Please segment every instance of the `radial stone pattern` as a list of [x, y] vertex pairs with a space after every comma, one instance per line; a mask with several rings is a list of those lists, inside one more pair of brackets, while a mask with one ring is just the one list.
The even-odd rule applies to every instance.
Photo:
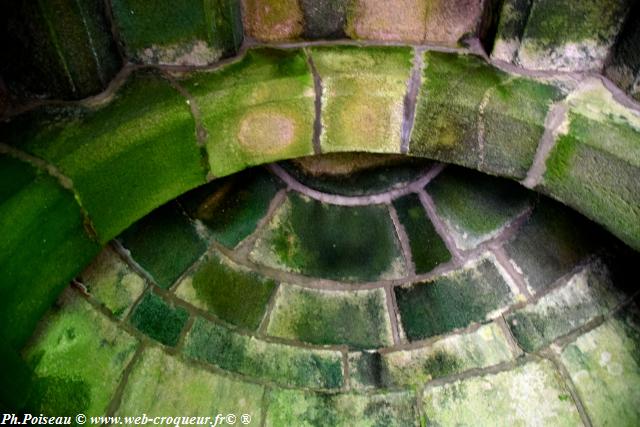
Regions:
[[[55, 0], [16, 0], [0, 7], [0, 408], [3, 413], [66, 416], [79, 425], [77, 416], [212, 416], [201, 425], [213, 426], [218, 413], [227, 425], [283, 426], [640, 425], [640, 311], [636, 273], [640, 253], [640, 4], [631, 0]], [[122, 425], [116, 418], [92, 424]]]

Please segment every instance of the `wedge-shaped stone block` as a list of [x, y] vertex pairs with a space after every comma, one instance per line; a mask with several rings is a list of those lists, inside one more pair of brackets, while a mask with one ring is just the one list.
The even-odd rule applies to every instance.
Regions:
[[541, 190], [548, 193], [603, 225], [625, 242], [636, 249], [640, 249], [640, 191], [640, 145], [640, 112], [625, 108], [614, 100], [612, 95], [599, 80], [594, 79], [587, 82], [567, 100], [570, 107], [567, 120], [547, 162]]
[[433, 180], [426, 189], [434, 201], [437, 213], [447, 226], [451, 233], [457, 247], [466, 250], [471, 249], [484, 242], [496, 236], [512, 221], [529, 207], [532, 198], [530, 193], [513, 182], [496, 178], [465, 169], [453, 167], [449, 167]]
[[451, 260], [451, 256], [445, 244], [427, 215], [426, 211], [417, 195], [411, 194], [395, 200], [393, 204], [397, 212], [399, 220], [404, 228], [409, 240], [412, 260], [417, 274], [421, 274], [429, 272], [441, 264]]
[[309, 393], [293, 390], [274, 389], [268, 394], [266, 412], [266, 426], [273, 427], [289, 425], [294, 425], [302, 427], [312, 427], [322, 425], [351, 426], [359, 427], [378, 426], [418, 426], [418, 417], [415, 407], [415, 397], [413, 393], [409, 392], [374, 395], [339, 394], [333, 395], [314, 393]]
[[227, 259], [211, 253], [198, 267], [180, 282], [175, 294], [180, 298], [203, 310], [206, 310], [222, 320], [232, 324], [251, 329], [257, 329], [265, 314], [269, 300], [276, 287], [276, 283], [244, 267], [239, 266]]
[[310, 276], [352, 281], [402, 277], [404, 273], [404, 262], [391, 218], [386, 207], [379, 205], [356, 207], [347, 207], [324, 204], [301, 195], [294, 194], [289, 197], [278, 211], [250, 254], [251, 259], [258, 263], [274, 268], [282, 269]]
[[539, 425], [574, 426], [583, 424], [569, 392], [560, 376], [549, 361], [527, 363], [508, 371], [461, 380], [448, 384], [427, 388], [422, 397], [422, 410], [428, 424], [441, 425], [475, 426], [480, 425], [495, 425], [497, 419], [503, 425]]
[[518, 62], [526, 68], [547, 70], [552, 69], [567, 71], [586, 70], [600, 70], [620, 31], [631, 2], [627, 0], [600, 0], [590, 1], [572, 0], [559, 2], [554, 0], [534, 0], [529, 15], [518, 54]]
[[395, 153], [400, 152], [404, 99], [411, 71], [413, 54], [410, 49], [402, 47], [368, 47], [342, 46], [340, 47], [320, 47], [311, 49], [311, 57], [322, 82], [322, 132], [320, 136], [321, 146], [324, 152], [349, 151], [361, 151]]
[[534, 352], [547, 345], [556, 339], [573, 331], [599, 316], [606, 315], [624, 300], [625, 295], [616, 289], [611, 281], [611, 276], [606, 266], [600, 260], [590, 264], [571, 277], [567, 283], [545, 295], [537, 301], [515, 311], [506, 318], [514, 336], [525, 351]]
[[134, 303], [145, 289], [145, 280], [130, 268], [111, 248], [106, 247], [80, 275], [81, 280], [90, 295], [107, 308], [115, 317], [122, 319], [128, 314]]
[[64, 294], [61, 307], [54, 310], [43, 319], [38, 331], [24, 351], [27, 362], [32, 368], [35, 376], [27, 410], [38, 414], [43, 413], [58, 416], [74, 416], [80, 413], [90, 416], [100, 416], [105, 414], [123, 376], [124, 371], [136, 350], [137, 340], [126, 333], [93, 308], [77, 293], [70, 291]]
[[342, 362], [342, 354], [338, 351], [319, 349], [312, 349], [260, 340], [255, 337], [244, 335], [220, 325], [198, 318], [186, 339], [185, 355], [200, 361], [206, 362], [228, 371], [286, 386], [322, 389], [337, 389], [344, 385]]
[[189, 316], [187, 312], [184, 308], [174, 305], [166, 301], [161, 297], [151, 291], [147, 292], [138, 303], [130, 317], [130, 323], [139, 330], [150, 337], [167, 346], [175, 346], [184, 327]]
[[562, 350], [561, 358], [569, 373], [587, 413], [593, 425], [635, 426], [640, 418], [640, 362], [639, 358], [640, 338], [640, 317], [636, 306], [623, 311], [618, 315], [590, 332], [581, 336]]
[[334, 291], [307, 289], [296, 286], [283, 284], [279, 289], [267, 330], [270, 335], [322, 345], [328, 344], [343, 345], [358, 348], [373, 348], [393, 345], [390, 320], [386, 309], [387, 305], [384, 289], [366, 290]]
[[135, 364], [122, 395], [122, 400], [117, 412], [117, 416], [138, 416], [144, 413], [151, 418], [164, 416], [181, 417], [214, 417], [218, 414], [236, 414], [239, 420], [240, 414], [250, 414], [252, 425], [261, 425], [261, 403], [263, 392], [263, 386], [247, 383], [221, 375], [215, 374], [195, 366], [190, 365], [179, 357], [169, 355], [155, 346], [145, 350]]
[[495, 323], [489, 323], [469, 332], [451, 335], [421, 347], [402, 350], [350, 353], [349, 358], [350, 386], [364, 389], [384, 387], [388, 388], [414, 386], [421, 386], [433, 379], [455, 375], [473, 369], [487, 368], [513, 359], [517, 355], [510, 345], [505, 331]]
[[71, 179], [83, 206], [89, 213], [101, 242], [106, 243], [134, 222], [157, 207], [190, 189], [204, 183], [207, 172], [203, 165], [201, 154], [196, 142], [193, 119], [186, 101], [169, 83], [154, 72], [140, 71], [131, 76], [110, 102], [94, 109], [63, 107], [46, 107], [18, 117], [0, 131], [0, 139], [53, 163]]
[[243, 40], [240, 6], [239, 1], [229, 0], [163, 0], [151, 2], [143, 0], [113, 0], [111, 3], [116, 27], [120, 38], [129, 57], [145, 63], [175, 64], [182, 65], [203, 65], [214, 62], [223, 57], [235, 54]]
[[243, 23], [247, 35], [262, 41], [279, 41], [296, 39], [300, 37], [303, 31], [303, 25], [304, 17], [301, 8], [300, 2], [295, 0], [243, 0], [244, 8]]
[[498, 315], [506, 306], [514, 301], [514, 295], [489, 256], [468, 263], [464, 268], [441, 276], [433, 281], [415, 284], [408, 287], [396, 287], [395, 291], [401, 323], [409, 340], [414, 341], [445, 333], [458, 328], [464, 328], [475, 322], [482, 322]]
[[218, 177], [228, 175], [254, 165], [276, 160], [313, 154], [312, 140], [315, 112], [314, 103], [315, 95], [313, 79], [304, 53], [300, 50], [281, 50], [264, 48], [249, 50], [243, 58], [214, 71], [197, 73], [182, 82], [193, 96], [201, 114], [203, 124], [207, 131], [206, 146], [212, 173]]
[[160, 287], [166, 289], [172, 286], [176, 280], [207, 250], [207, 245], [197, 232], [194, 226], [177, 203], [173, 202], [156, 210], [139, 221], [129, 228], [118, 238], [130, 253], [134, 260], [152, 276]]
[[254, 232], [259, 222], [267, 213], [270, 203], [283, 184], [280, 180], [262, 168], [252, 168], [229, 177], [215, 180], [184, 195], [179, 198], [180, 204], [192, 219], [201, 221], [213, 238], [227, 247], [233, 248], [248, 236]]
[[532, 4], [534, 0], [505, 0], [502, 4], [494, 43], [491, 54], [492, 59], [495, 59], [510, 62], [514, 61], [522, 40]]

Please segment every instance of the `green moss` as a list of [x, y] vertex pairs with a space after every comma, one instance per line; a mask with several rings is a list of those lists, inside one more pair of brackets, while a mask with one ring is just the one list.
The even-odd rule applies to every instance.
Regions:
[[185, 352], [189, 357], [215, 365], [222, 369], [288, 386], [318, 388], [326, 389], [339, 388], [343, 385], [341, 352], [326, 350], [314, 350], [263, 341], [249, 336], [242, 335], [219, 325], [198, 318], [188, 336]]
[[469, 249], [494, 236], [507, 224], [526, 209], [532, 200], [532, 196], [528, 191], [509, 181], [496, 178], [465, 169], [453, 167], [449, 167], [428, 185], [427, 190], [432, 197], [436, 206], [437, 213], [448, 225], [458, 246], [465, 249]]
[[9, 200], [12, 196], [28, 185], [35, 179], [37, 171], [30, 165], [22, 161], [13, 158], [7, 155], [0, 155], [0, 200], [3, 201]]
[[170, 346], [176, 346], [180, 334], [189, 316], [185, 308], [173, 306], [151, 291], [148, 291], [142, 298], [135, 308], [130, 318], [131, 324], [145, 334], [165, 345]]
[[219, 318], [232, 324], [251, 329], [257, 329], [263, 317], [269, 300], [276, 287], [276, 283], [253, 272], [242, 269], [228, 261], [224, 261], [212, 254], [208, 260], [201, 264], [193, 274], [182, 281], [177, 290], [177, 295], [200, 308], [205, 309]]
[[272, 221], [264, 235], [257, 243], [251, 254], [253, 260], [273, 267], [282, 268], [312, 276], [344, 280], [375, 280], [381, 277], [397, 277], [402, 274], [401, 256], [393, 225], [386, 208], [382, 206], [348, 207], [328, 205], [297, 195], [291, 195]]
[[351, 46], [321, 47], [312, 49], [311, 56], [322, 81], [323, 88], [322, 105], [322, 117], [323, 131], [320, 137], [322, 149], [327, 152], [341, 151], [400, 152], [400, 140], [403, 115], [403, 101], [412, 65], [412, 52], [409, 48], [387, 47], [373, 47], [363, 48]]
[[345, 344], [357, 348], [374, 348], [392, 345], [391, 327], [386, 309], [385, 293], [382, 289], [366, 291], [333, 292], [307, 289], [289, 285], [281, 285], [267, 330], [270, 335], [322, 345], [330, 344], [341, 345]]
[[312, 142], [314, 115], [314, 91], [313, 80], [303, 52], [299, 50], [281, 50], [264, 48], [249, 50], [243, 58], [216, 71], [196, 73], [182, 82], [195, 99], [201, 113], [203, 123], [208, 133], [206, 145], [212, 172], [217, 176], [225, 176], [250, 166], [280, 159], [313, 154]]
[[445, 244], [440, 237], [428, 217], [417, 195], [412, 194], [401, 198], [394, 201], [393, 204], [397, 211], [399, 219], [405, 230], [408, 236], [411, 249], [412, 259], [416, 269], [417, 274], [429, 272], [439, 265], [450, 260], [451, 256]]
[[134, 354], [137, 344], [135, 339], [119, 329], [91, 307], [79, 294], [69, 292], [65, 297], [62, 307], [52, 312], [44, 318], [40, 328], [24, 351], [26, 360], [33, 370], [35, 378], [32, 394], [27, 405], [28, 410], [55, 416], [76, 416], [78, 410], [88, 416], [96, 416], [104, 414], [121, 380], [124, 370]]
[[504, 0], [500, 14], [496, 37], [505, 41], [516, 40], [520, 40], [525, 29], [530, 10], [533, 0]]
[[207, 250], [207, 245], [200, 237], [191, 222], [176, 203], [170, 203], [156, 210], [136, 223], [122, 234], [119, 238], [125, 248], [129, 250], [134, 260], [150, 273], [160, 287], [166, 289], [173, 285], [183, 272], [193, 264]]
[[486, 259], [474, 265], [439, 278], [433, 281], [395, 289], [395, 293], [403, 327], [408, 338], [413, 341], [448, 332], [454, 329], [465, 327], [474, 322], [484, 321], [494, 311], [500, 309], [511, 302], [513, 298], [508, 286], [492, 262]]
[[239, 173], [227, 178], [218, 179], [187, 194], [180, 197], [180, 203], [187, 211], [190, 216], [203, 222], [215, 240], [230, 248], [234, 247], [255, 230], [259, 221], [266, 215], [271, 201], [276, 194], [284, 185], [279, 180], [262, 168], [254, 168]]
[[393, 393], [374, 395], [366, 395], [346, 394], [332, 395], [316, 393], [309, 393], [293, 390], [274, 389], [269, 395], [266, 412], [266, 426], [275, 426], [294, 425], [304, 427], [309, 427], [321, 425], [345, 425], [361, 427], [368, 426], [406, 426], [417, 425], [417, 415], [415, 407], [415, 397], [412, 392]]
[[225, 414], [232, 413], [240, 418], [240, 414], [251, 414], [253, 424], [260, 424], [260, 408], [263, 392], [263, 386], [243, 382], [210, 372], [199, 367], [189, 365], [176, 356], [171, 356], [156, 347], [146, 349], [136, 364], [122, 394], [122, 400], [116, 415], [123, 416], [133, 416], [144, 413], [151, 417], [172, 416], [199, 417], [214, 416], [219, 413]]

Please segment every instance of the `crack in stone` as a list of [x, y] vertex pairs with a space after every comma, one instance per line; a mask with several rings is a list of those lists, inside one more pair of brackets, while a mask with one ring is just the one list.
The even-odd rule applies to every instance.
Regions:
[[321, 135], [323, 130], [322, 117], [322, 99], [324, 90], [322, 80], [316, 67], [310, 52], [305, 47], [304, 51], [307, 57], [307, 61], [313, 77], [314, 83], [314, 91], [315, 95], [314, 104], [315, 111], [313, 135], [313, 144], [314, 154], [322, 154], [321, 141]]
[[401, 142], [400, 153], [407, 154], [409, 149], [411, 133], [414, 125], [418, 94], [421, 86], [422, 74], [425, 66], [424, 59], [425, 48], [414, 48], [414, 53], [413, 64], [410, 76], [407, 82], [407, 90], [404, 99], [404, 112], [401, 133]]

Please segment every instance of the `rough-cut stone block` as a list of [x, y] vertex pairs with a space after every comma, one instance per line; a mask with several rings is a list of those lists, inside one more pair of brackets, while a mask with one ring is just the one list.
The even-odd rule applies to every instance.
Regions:
[[247, 52], [243, 58], [212, 72], [203, 72], [193, 75], [183, 82], [195, 99], [201, 114], [203, 124], [208, 134], [205, 145], [209, 154], [209, 161], [213, 175], [218, 177], [228, 175], [254, 165], [276, 160], [313, 154], [312, 142], [315, 113], [314, 101], [315, 95], [313, 79], [304, 52], [297, 50], [255, 49]]
[[303, 13], [300, 7], [300, 2], [296, 0], [244, 0], [244, 13], [243, 18], [245, 31], [247, 35], [262, 41], [278, 41], [296, 39], [300, 37], [303, 32]]
[[530, 11], [531, 6], [534, 0], [504, 0], [501, 10], [492, 51], [490, 56], [494, 59], [510, 62], [514, 60], [521, 43], [522, 38]]
[[623, 30], [619, 36], [610, 62], [605, 69], [605, 74], [621, 88], [640, 101], [640, 3], [636, 2], [629, 13], [628, 17]]
[[4, 40], [1, 55], [3, 66], [3, 78], [12, 92], [20, 96], [49, 97], [78, 99], [97, 93], [104, 89], [119, 69], [121, 63], [106, 15], [105, 2], [98, 0], [86, 0], [82, 1], [62, 0], [40, 1], [20, 0], [3, 7]]
[[409, 48], [381, 47], [364, 48], [352, 46], [314, 48], [310, 53], [322, 83], [322, 132], [320, 136], [321, 146], [324, 152], [347, 151], [362, 151], [399, 153], [403, 113], [403, 102], [411, 71], [413, 54]]
[[300, 5], [304, 15], [304, 37], [308, 39], [328, 39], [341, 38], [345, 36], [344, 29], [346, 21], [346, 11], [348, 7], [348, 0], [300, 0]]
[[156, 0], [152, 2], [145, 0], [111, 0], [115, 23], [120, 37], [128, 56], [144, 63], [177, 64], [182, 65], [203, 65], [214, 62], [223, 57], [235, 54], [243, 39], [239, 2], [235, 0]]
[[495, 425], [498, 420], [500, 425], [549, 425], [566, 427], [582, 425], [581, 419], [567, 388], [550, 361], [528, 363], [514, 369], [495, 374], [461, 380], [443, 385], [430, 387], [425, 390], [422, 397], [422, 412], [430, 424], [437, 425], [457, 425], [462, 426]]
[[322, 345], [330, 344], [337, 345], [346, 345], [357, 348], [374, 348], [393, 345], [390, 320], [386, 309], [387, 303], [383, 289], [354, 291], [333, 291], [306, 289], [296, 286], [283, 284], [279, 289], [267, 330], [269, 335]]
[[181, 332], [188, 318], [188, 314], [186, 310], [180, 306], [176, 306], [166, 301], [161, 297], [151, 291], [147, 291], [135, 308], [130, 318], [130, 323], [143, 333], [165, 345], [170, 346], [176, 346]]

